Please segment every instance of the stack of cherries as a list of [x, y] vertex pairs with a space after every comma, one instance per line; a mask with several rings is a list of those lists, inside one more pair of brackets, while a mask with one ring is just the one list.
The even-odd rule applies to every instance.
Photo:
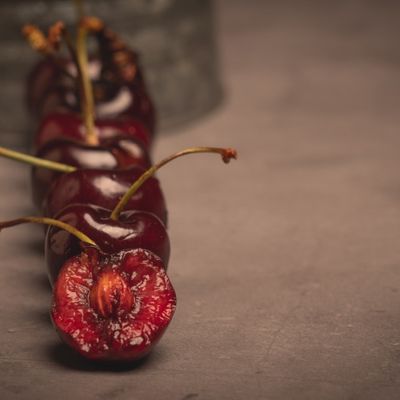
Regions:
[[[96, 360], [119, 361], [133, 361], [145, 356], [159, 340], [172, 319], [176, 304], [176, 294], [166, 273], [170, 251], [170, 243], [166, 229], [167, 215], [165, 200], [155, 173], [160, 167], [183, 155], [209, 152], [221, 155], [224, 163], [237, 156], [234, 149], [203, 147], [190, 148], [172, 155], [153, 165], [149, 154], [155, 130], [155, 111], [147, 90], [136, 53], [127, 47], [119, 37], [97, 18], [81, 16], [74, 41], [62, 21], [51, 26], [47, 35], [33, 25], [24, 26], [23, 32], [32, 47], [45, 55], [29, 76], [27, 101], [29, 109], [38, 122], [39, 127], [33, 141], [35, 156], [30, 156], [0, 147], [0, 155], [30, 163], [32, 167], [32, 194], [34, 203], [44, 216], [38, 217], [28, 216], [0, 223], [0, 229], [26, 222], [46, 224], [45, 253], [49, 279], [53, 287], [51, 315], [55, 327], [63, 340], [85, 357]], [[88, 37], [95, 43], [96, 55], [88, 57], [87, 46]], [[61, 54], [61, 47], [68, 49], [68, 57]]]

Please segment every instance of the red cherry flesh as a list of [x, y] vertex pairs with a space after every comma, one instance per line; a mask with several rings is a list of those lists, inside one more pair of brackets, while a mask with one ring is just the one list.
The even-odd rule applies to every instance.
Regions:
[[27, 82], [26, 97], [27, 106], [29, 110], [33, 115], [37, 115], [39, 112], [39, 105], [41, 104], [46, 93], [53, 84], [61, 79], [63, 72], [62, 66], [66, 66], [68, 64], [68, 60], [64, 58], [58, 57], [56, 62], [54, 58], [49, 56], [40, 60], [32, 69], [28, 76]]
[[176, 307], [176, 294], [163, 266], [161, 259], [145, 249], [126, 250], [112, 254], [103, 254], [92, 248], [68, 260], [63, 266], [55, 284], [51, 314], [54, 325], [63, 340], [82, 355], [92, 360], [115, 361], [135, 361], [147, 355], [164, 333], [172, 318]]

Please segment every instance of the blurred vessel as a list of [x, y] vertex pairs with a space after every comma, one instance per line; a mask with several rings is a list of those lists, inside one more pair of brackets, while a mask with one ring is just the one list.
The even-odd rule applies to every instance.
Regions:
[[[211, 110], [220, 102], [222, 92], [218, 74], [218, 61], [215, 37], [215, 24], [212, 0], [86, 0], [86, 13], [102, 17], [111, 28], [118, 32], [129, 45], [140, 53], [144, 72], [148, 86], [157, 108], [159, 120], [159, 130], [164, 131], [194, 120]], [[2, 55], [0, 63], [0, 76], [2, 91], [0, 102], [0, 116], [2, 123], [2, 144], [18, 145], [23, 139], [29, 122], [24, 106], [23, 82], [29, 70], [38, 56], [31, 51], [20, 34], [21, 25], [29, 22], [46, 27], [59, 18], [72, 25], [75, 20], [75, 9], [71, 0], [15, 0], [0, 2], [0, 38]]]

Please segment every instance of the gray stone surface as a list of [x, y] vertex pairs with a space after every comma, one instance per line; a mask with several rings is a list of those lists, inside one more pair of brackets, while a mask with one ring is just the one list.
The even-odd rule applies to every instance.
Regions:
[[[170, 233], [173, 250], [169, 273], [180, 298], [174, 321], [151, 357], [134, 370], [109, 371], [82, 362], [61, 345], [48, 320], [50, 296], [41, 256], [42, 230], [29, 225], [1, 233], [0, 350], [0, 399], [202, 399], [310, 399], [383, 400], [400, 398], [400, 245], [399, 110], [400, 80], [398, 2], [324, 1], [287, 2], [220, 0], [217, 4], [221, 58], [227, 100], [218, 111], [189, 128], [159, 137], [155, 150], [155, 159], [192, 144], [236, 146], [241, 159], [227, 167], [209, 155], [181, 159], [160, 173], [170, 212]], [[25, 168], [0, 159], [1, 219], [26, 214], [30, 210], [28, 177]]]

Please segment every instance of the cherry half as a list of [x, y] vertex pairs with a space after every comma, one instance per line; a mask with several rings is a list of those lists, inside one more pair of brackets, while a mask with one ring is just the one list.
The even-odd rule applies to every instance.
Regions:
[[146, 355], [160, 339], [172, 319], [176, 305], [176, 293], [166, 273], [161, 259], [145, 249], [124, 250], [113, 254], [103, 254], [92, 247], [67, 261], [62, 268], [54, 288], [51, 315], [55, 327], [63, 340], [84, 357], [95, 360], [114, 361], [134, 361]]

